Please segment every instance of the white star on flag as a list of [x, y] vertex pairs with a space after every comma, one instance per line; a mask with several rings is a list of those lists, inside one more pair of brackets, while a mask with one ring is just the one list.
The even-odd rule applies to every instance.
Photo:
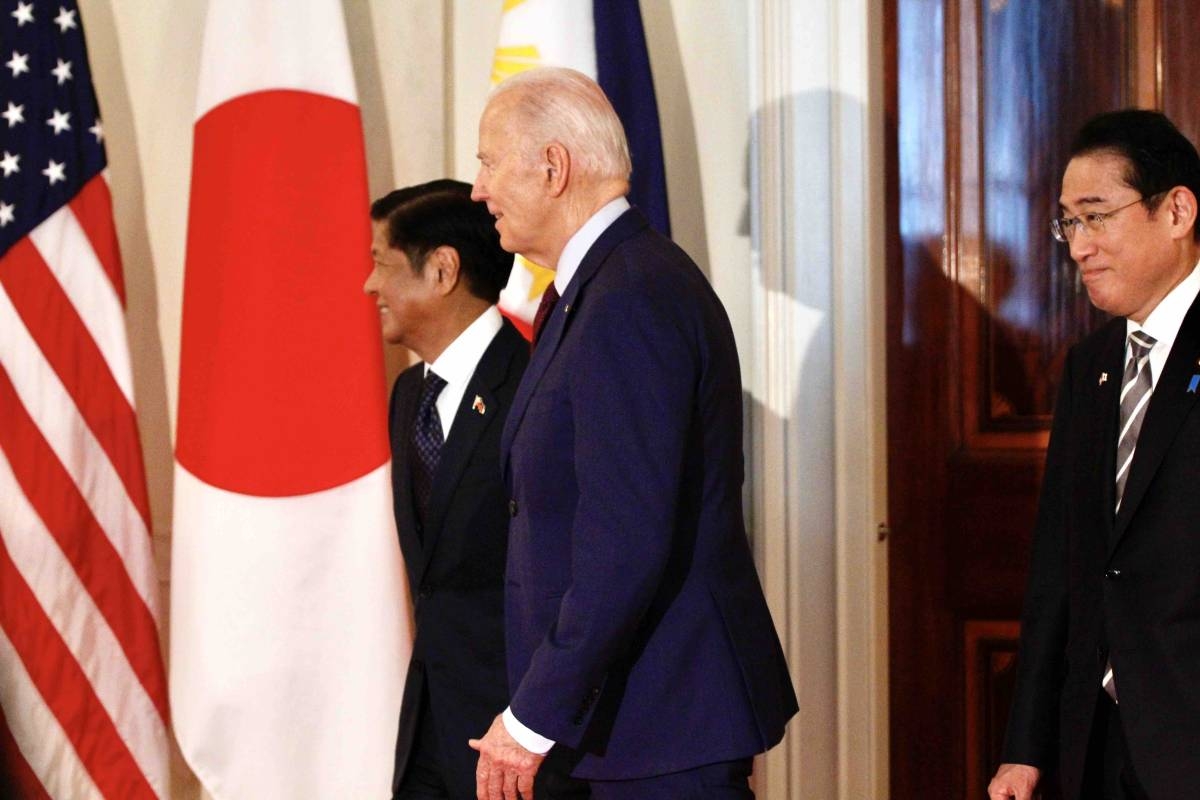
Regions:
[[50, 71], [56, 77], [57, 81], [60, 86], [68, 80], [72, 79], [71, 68], [71, 62], [58, 59], [56, 68]]
[[42, 174], [46, 176], [52, 186], [57, 182], [66, 180], [65, 169], [65, 162], [57, 162], [51, 159], [46, 169], [42, 170]]
[[98, 118], [94, 125], [87, 130], [94, 135], [97, 142], [103, 141], [103, 130], [101, 122]]
[[32, 11], [33, 7], [33, 3], [27, 3], [19, 2], [15, 11], [10, 13], [17, 21], [18, 28], [27, 23], [32, 23], [34, 19]]
[[46, 124], [53, 127], [56, 135], [71, 129], [69, 122], [70, 112], [64, 112], [56, 108], [51, 118], [46, 121]]
[[2, 160], [0, 158], [0, 168], [4, 173], [4, 177], [7, 177], [14, 173], [19, 172], [19, 164], [20, 156], [4, 151]]
[[25, 122], [23, 114], [25, 105], [16, 105], [10, 101], [5, 111], [0, 116], [4, 117], [8, 123], [8, 127], [12, 129], [16, 124]]
[[15, 222], [15, 205], [6, 203], [0, 201], [0, 227], [5, 227], [10, 223]]
[[76, 11], [72, 10], [68, 10], [60, 6], [60, 12], [54, 21], [60, 28], [60, 32], [65, 33], [68, 29], [77, 27], [75, 20]]
[[5, 65], [12, 70], [12, 77], [16, 78], [19, 74], [29, 72], [28, 62], [29, 54], [21, 54], [14, 50], [12, 57]]

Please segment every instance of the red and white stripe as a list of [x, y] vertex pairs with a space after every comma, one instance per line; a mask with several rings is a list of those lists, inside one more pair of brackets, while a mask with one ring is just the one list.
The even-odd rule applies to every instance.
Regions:
[[391, 510], [382, 354], [377, 312], [360, 290], [370, 266], [367, 185], [362, 130], [340, 2], [210, 0], [206, 22], [195, 125], [181, 347], [171, 589], [171, 692], [176, 734], [188, 763], [214, 798], [360, 798], [388, 796], [409, 638], [406, 590]]
[[148, 502], [132, 392], [132, 375], [125, 329], [123, 286], [108, 186], [100, 175], [0, 259], [0, 525], [0, 707], [3, 711], [4, 772], [23, 796], [161, 798], [169, 794], [167, 691], [156, 626], [157, 580], [151, 549]]

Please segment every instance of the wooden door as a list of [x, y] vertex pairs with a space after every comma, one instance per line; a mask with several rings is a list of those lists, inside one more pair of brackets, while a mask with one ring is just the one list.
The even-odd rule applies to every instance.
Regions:
[[997, 763], [1013, 686], [1018, 624], [1039, 482], [1057, 382], [1066, 348], [1104, 320], [1088, 301], [1067, 252], [1049, 234], [1070, 139], [1088, 115], [1129, 105], [1163, 107], [1194, 140], [1200, 124], [1200, 61], [1186, 57], [1200, 39], [1200, 7], [1164, 0], [887, 0], [888, 112], [888, 390], [889, 400], [891, 785], [893, 800], [980, 798]]

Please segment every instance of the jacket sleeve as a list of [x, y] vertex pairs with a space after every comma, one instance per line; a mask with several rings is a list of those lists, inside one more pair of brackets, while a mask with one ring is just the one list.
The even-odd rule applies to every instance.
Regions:
[[577, 748], [611, 668], [625, 653], [661, 585], [672, 548], [686, 443], [691, 425], [699, 364], [698, 348], [673, 310], [663, 308], [646, 292], [631, 289], [589, 298], [590, 307], [573, 322], [587, 349], [577, 364], [572, 362], [569, 395], [574, 427], [573, 458], [578, 495], [571, 531], [571, 579], [560, 605], [556, 622], [533, 654], [531, 663], [512, 699], [512, 711], [521, 722], [546, 737]]

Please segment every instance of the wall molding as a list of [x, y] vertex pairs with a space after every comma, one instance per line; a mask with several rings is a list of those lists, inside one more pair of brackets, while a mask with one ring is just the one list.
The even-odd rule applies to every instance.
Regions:
[[887, 798], [888, 784], [886, 545], [875, 535], [886, 510], [885, 302], [882, 11], [868, 0], [760, 0], [750, 6], [751, 184], [752, 267], [751, 274], [752, 344], [748, 406], [751, 534], [764, 588], [786, 650], [801, 708], [784, 742], [759, 761], [756, 782], [760, 797], [776, 800], [816, 797]]

